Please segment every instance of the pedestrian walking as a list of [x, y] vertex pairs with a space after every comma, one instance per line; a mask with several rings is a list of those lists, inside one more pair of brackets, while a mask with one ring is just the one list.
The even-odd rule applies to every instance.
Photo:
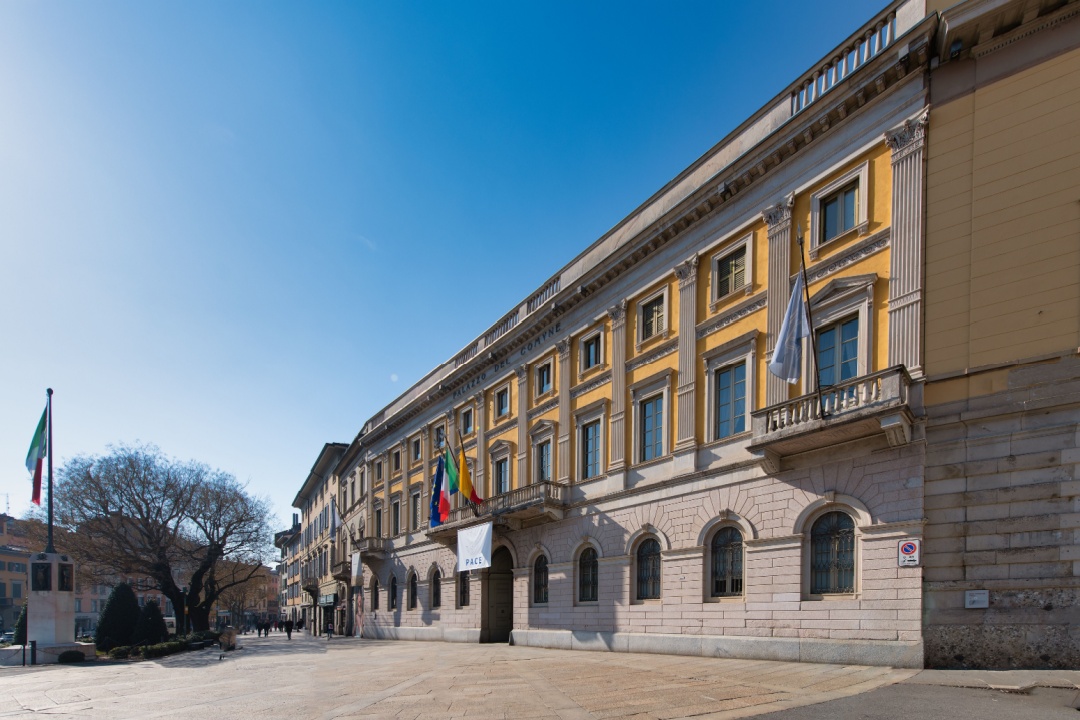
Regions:
[[334, 628], [332, 621], [328, 621], [326, 627], [327, 641], [331, 640], [333, 636]]
[[284, 623], [284, 627], [288, 640], [291, 640], [291, 636], [293, 629], [294, 622], [290, 619], [287, 619]]

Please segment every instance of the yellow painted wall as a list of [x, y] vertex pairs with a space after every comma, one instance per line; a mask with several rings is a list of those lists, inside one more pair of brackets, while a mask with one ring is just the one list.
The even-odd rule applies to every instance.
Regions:
[[958, 99], [932, 107], [928, 134], [927, 217], [926, 366], [930, 376], [1075, 349], [1080, 342], [1080, 139], [1080, 49], [982, 87]]

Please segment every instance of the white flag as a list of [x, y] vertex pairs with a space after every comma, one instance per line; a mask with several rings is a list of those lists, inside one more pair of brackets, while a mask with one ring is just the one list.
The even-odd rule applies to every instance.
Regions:
[[802, 366], [802, 339], [810, 335], [810, 324], [804, 294], [802, 273], [798, 273], [792, 293], [775, 345], [772, 358], [768, 366], [770, 372], [790, 383], [797, 383], [800, 378]]
[[490, 567], [491, 563], [491, 553], [493, 524], [489, 522], [481, 525], [464, 529], [458, 531], [458, 571], [471, 570]]

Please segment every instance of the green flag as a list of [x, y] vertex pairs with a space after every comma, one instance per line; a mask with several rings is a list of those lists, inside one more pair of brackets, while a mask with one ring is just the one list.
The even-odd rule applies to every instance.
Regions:
[[458, 492], [459, 478], [458, 470], [456, 464], [453, 459], [448, 442], [447, 443], [445, 453], [445, 465], [446, 477], [448, 485], [448, 492], [451, 494]]

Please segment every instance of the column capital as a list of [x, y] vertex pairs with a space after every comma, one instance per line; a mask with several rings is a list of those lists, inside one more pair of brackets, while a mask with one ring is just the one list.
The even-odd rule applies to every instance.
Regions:
[[556, 343], [556, 346], [560, 360], [565, 360], [570, 355], [570, 343], [569, 339], [563, 339]]
[[528, 368], [527, 364], [523, 364], [515, 367], [514, 371], [519, 383], [525, 382], [527, 375]]
[[618, 304], [609, 308], [607, 312], [610, 318], [612, 319], [614, 327], [620, 327], [625, 323], [626, 309], [629, 302], [625, 299]]
[[928, 124], [929, 116], [928, 109], [924, 109], [920, 114], [906, 120], [900, 125], [885, 132], [883, 136], [893, 155], [891, 162], [895, 163], [904, 158], [910, 151], [922, 146], [925, 136], [925, 130]]
[[674, 268], [674, 272], [679, 281], [680, 288], [683, 288], [696, 282], [697, 276], [696, 272], [699, 262], [698, 256], [696, 254]]
[[769, 227], [770, 234], [786, 225], [790, 225], [792, 209], [794, 204], [794, 193], [791, 193], [783, 200], [762, 210], [762, 216], [763, 220]]

